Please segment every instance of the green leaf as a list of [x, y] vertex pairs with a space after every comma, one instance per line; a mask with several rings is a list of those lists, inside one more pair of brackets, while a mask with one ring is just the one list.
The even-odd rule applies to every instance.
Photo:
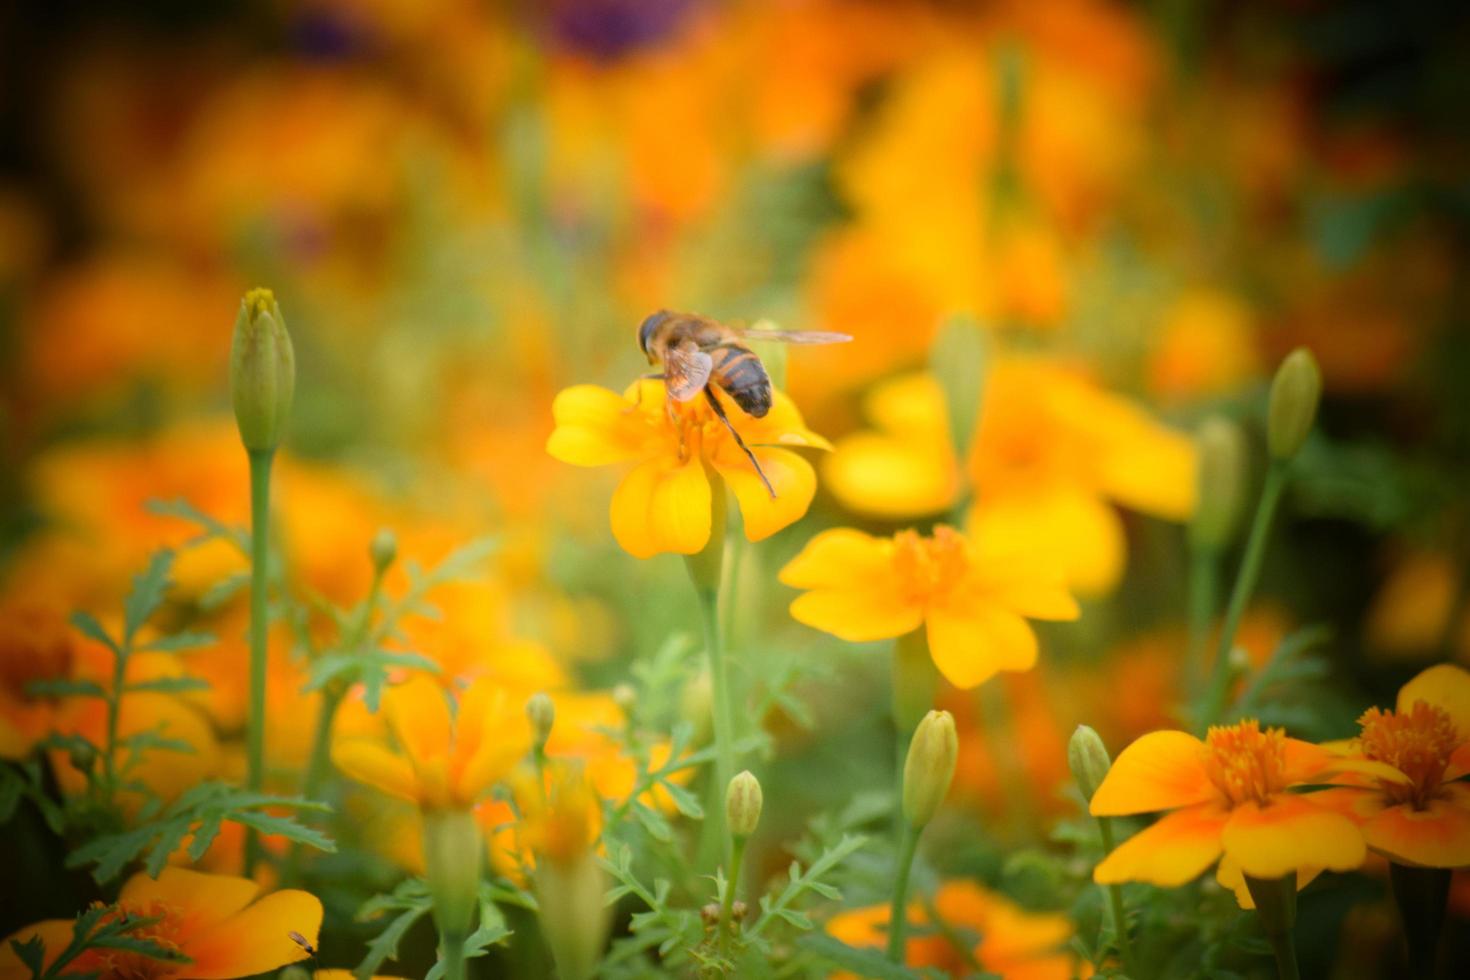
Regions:
[[175, 517], [196, 525], [204, 532], [188, 544], [195, 545], [216, 537], [225, 539], [235, 544], [242, 552], [248, 549], [247, 533], [244, 528], [230, 526], [204, 513], [181, 497], [171, 501], [152, 499], [146, 502], [145, 509], [154, 515]]
[[213, 634], [202, 632], [180, 632], [151, 641], [136, 647], [140, 650], [155, 652], [174, 652], [214, 645], [218, 640]]
[[0, 824], [6, 823], [14, 814], [27, 787], [24, 779], [19, 772], [7, 765], [0, 765]]
[[297, 843], [305, 844], [325, 852], [335, 852], [336, 846], [332, 839], [317, 829], [303, 825], [292, 818], [253, 810], [243, 810], [234, 813], [228, 818], [232, 821], [258, 830], [261, 834], [280, 836]]
[[692, 819], [703, 819], [705, 815], [703, 808], [693, 793], [681, 786], [665, 780], [660, 780], [660, 784], [664, 791], [668, 793], [676, 807], [682, 814]]
[[148, 566], [134, 578], [132, 588], [124, 603], [125, 622], [122, 646], [129, 647], [138, 629], [150, 619], [163, 603], [171, 583], [169, 577], [174, 557], [172, 550], [165, 549], [154, 553], [150, 558]]
[[27, 694], [33, 697], [43, 698], [82, 697], [105, 699], [107, 695], [102, 686], [92, 681], [63, 679], [39, 679], [29, 682], [25, 688]]
[[24, 941], [12, 939], [10, 945], [20, 960], [31, 972], [33, 980], [42, 976], [44, 968], [45, 948], [44, 942], [40, 936], [34, 935]]
[[815, 933], [799, 938], [795, 945], [835, 967], [875, 980], [925, 980], [927, 974], [889, 961], [881, 951], [876, 949], [852, 947], [825, 933]]
[[200, 608], [207, 612], [218, 610], [248, 586], [251, 577], [249, 572], [240, 572], [231, 575], [212, 585], [203, 593], [198, 601]]
[[91, 613], [83, 611], [74, 611], [70, 617], [70, 624], [81, 633], [91, 639], [104, 645], [116, 653], [120, 652], [118, 645]]
[[211, 684], [202, 678], [183, 675], [179, 676], [154, 678], [126, 684], [125, 692], [179, 693], [208, 690]]
[[357, 980], [370, 980], [382, 963], [391, 958], [396, 958], [401, 940], [415, 922], [429, 911], [429, 906], [425, 905], [404, 911], [390, 922], [387, 927], [370, 942], [366, 956], [353, 972]]

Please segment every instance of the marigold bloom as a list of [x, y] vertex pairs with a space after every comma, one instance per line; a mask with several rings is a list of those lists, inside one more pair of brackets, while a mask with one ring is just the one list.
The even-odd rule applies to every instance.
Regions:
[[[321, 902], [311, 894], [297, 890], [281, 890], [256, 899], [260, 886], [248, 879], [167, 867], [156, 880], [140, 872], [125, 883], [116, 904], [129, 917], [162, 917], [160, 921], [129, 933], [188, 956], [190, 963], [167, 963], [121, 949], [93, 949], [82, 954], [67, 969], [87, 973], [95, 971], [100, 980], [221, 980], [258, 975], [307, 958], [309, 954], [289, 936], [293, 931], [315, 946], [323, 914]], [[71, 940], [74, 920], [47, 920], [18, 931], [0, 945], [0, 980], [21, 980], [31, 975], [11, 948], [11, 942], [41, 936], [49, 965]]]
[[0, 606], [0, 759], [22, 759], [57, 726], [58, 699], [33, 695], [28, 688], [35, 681], [68, 679], [72, 675], [74, 655], [72, 630], [60, 612], [42, 604], [7, 602]]
[[[1073, 958], [1060, 949], [1073, 932], [1066, 915], [1028, 913], [1008, 899], [968, 881], [949, 881], [939, 887], [932, 905], [949, 932], [922, 928], [933, 920], [924, 904], [916, 901], [909, 906], [908, 920], [922, 925], [906, 940], [905, 963], [912, 968], [934, 968], [958, 977], [973, 974], [975, 961], [983, 972], [999, 975], [1007, 980], [1067, 980], [1076, 975]], [[838, 913], [826, 925], [828, 933], [850, 946], [880, 948], [886, 944], [890, 908], [885, 904]], [[956, 946], [956, 938], [971, 931], [981, 937], [973, 949]]]
[[1125, 841], [1096, 867], [1093, 878], [1101, 885], [1141, 880], [1169, 888], [1192, 880], [1223, 855], [1246, 875], [1267, 880], [1310, 869], [1350, 870], [1358, 867], [1367, 854], [1362, 835], [1352, 821], [1318, 803], [1313, 796], [1289, 792], [1292, 787], [1311, 782], [1324, 782], [1340, 762], [1327, 749], [1287, 737], [1281, 729], [1262, 730], [1254, 719], [1211, 728], [1204, 741], [1180, 731], [1157, 731], [1142, 737], [1123, 750], [1094, 796], [1089, 811], [1095, 816], [1120, 816], [1170, 810], [1154, 824]]
[[1099, 387], [1060, 363], [1037, 358], [999, 357], [987, 375], [978, 429], [969, 459], [958, 463], [951, 447], [942, 392], [931, 374], [919, 373], [893, 379], [872, 390], [864, 406], [876, 428], [840, 439], [822, 474], [834, 495], [853, 511], [889, 518], [910, 518], [950, 510], [967, 483], [978, 495], [969, 517], [969, 529], [1018, 550], [1046, 556], [1066, 571], [1068, 583], [1080, 591], [1095, 595], [1113, 588], [1122, 572], [1127, 552], [1122, 523], [1113, 503], [1172, 521], [1185, 520], [1194, 508], [1196, 459], [1191, 439], [1154, 421], [1140, 407]]
[[433, 679], [420, 675], [385, 692], [382, 706], [401, 754], [372, 739], [342, 738], [333, 745], [332, 758], [337, 767], [350, 777], [427, 810], [471, 807], [491, 784], [507, 774], [528, 749], [530, 733], [521, 702], [513, 702], [504, 691], [487, 680], [477, 681], [460, 696], [456, 716], [452, 718], [445, 692]]
[[807, 429], [791, 400], [778, 391], [768, 415], [754, 420], [726, 397], [717, 394], [730, 419], [758, 459], [776, 494], [773, 499], [742, 451], [702, 398], [683, 403], [667, 401], [665, 383], [647, 378], [632, 385], [622, 397], [605, 388], [585, 384], [562, 390], [552, 406], [556, 424], [546, 450], [562, 462], [588, 467], [635, 461], [611, 501], [611, 526], [619, 545], [640, 559], [666, 552], [693, 554], [703, 550], [710, 537], [712, 507], [710, 467], [724, 480], [738, 501], [748, 539], [758, 542], [803, 517], [814, 495], [817, 481], [811, 464], [784, 446], [831, 448], [825, 439]]
[[810, 590], [791, 603], [791, 613], [798, 621], [855, 643], [900, 636], [923, 626], [935, 665], [956, 688], [973, 688], [1001, 670], [1027, 670], [1037, 661], [1037, 639], [1025, 619], [1072, 620], [1080, 611], [1056, 571], [1025, 553], [1001, 554], [942, 524], [927, 538], [910, 529], [885, 540], [851, 529], [833, 529], [817, 535], [779, 574], [784, 585]]
[[1369, 847], [1398, 863], [1447, 869], [1470, 866], [1470, 785], [1460, 779], [1470, 771], [1470, 671], [1444, 663], [1424, 670], [1400, 690], [1395, 710], [1368, 709], [1359, 720], [1361, 731], [1351, 750], [1364, 759], [1391, 767], [1394, 779], [1349, 773], [1335, 781], [1356, 784], [1320, 793], [1320, 797], [1360, 824]]

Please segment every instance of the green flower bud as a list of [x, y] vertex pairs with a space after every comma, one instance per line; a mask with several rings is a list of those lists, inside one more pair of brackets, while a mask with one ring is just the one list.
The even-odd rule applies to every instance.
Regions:
[[69, 750], [69, 758], [72, 766], [79, 771], [86, 773], [91, 771], [96, 762], [97, 756], [97, 751], [90, 743], [79, 740], [71, 744]]
[[381, 528], [377, 532], [370, 543], [369, 553], [374, 567], [380, 575], [395, 561], [398, 547], [396, 536], [390, 528]]
[[530, 696], [526, 704], [526, 711], [533, 729], [533, 744], [538, 752], [543, 749], [553, 728], [555, 717], [555, 708], [551, 697], [542, 691]]
[[1294, 457], [1303, 445], [1314, 423], [1322, 390], [1321, 372], [1312, 353], [1307, 348], [1298, 348], [1286, 357], [1278, 368], [1270, 392], [1268, 427], [1268, 447], [1273, 459], [1284, 460]]
[[1242, 513], [1246, 495], [1247, 453], [1244, 435], [1235, 423], [1222, 416], [1210, 416], [1201, 426], [1197, 437], [1198, 455], [1198, 491], [1196, 508], [1189, 530], [1191, 541], [1198, 547], [1209, 550], [1218, 550], [1227, 546], [1234, 536]]
[[1075, 780], [1085, 800], [1089, 803], [1110, 768], [1111, 761], [1103, 741], [1094, 729], [1085, 725], [1079, 725], [1070, 740], [1068, 747], [1068, 763]]
[[726, 802], [726, 815], [730, 831], [735, 837], [744, 838], [753, 833], [758, 824], [762, 809], [763, 799], [762, 789], [757, 779], [746, 769], [733, 777], [727, 787]]
[[957, 736], [953, 717], [949, 712], [931, 710], [918, 725], [909, 747], [904, 771], [903, 788], [903, 814], [912, 829], [920, 830], [930, 822], [947, 795], [954, 775], [958, 750]]
[[253, 289], [244, 296], [236, 322], [232, 346], [230, 376], [232, 400], [242, 442], [251, 452], [271, 452], [278, 446], [293, 400], [295, 381], [294, 351], [279, 308], [271, 291], [267, 289]]
[[611, 911], [604, 900], [608, 885], [607, 877], [590, 851], [572, 862], [538, 861], [533, 880], [542, 932], [551, 951], [560, 980], [588, 980], [596, 974], [611, 923]]

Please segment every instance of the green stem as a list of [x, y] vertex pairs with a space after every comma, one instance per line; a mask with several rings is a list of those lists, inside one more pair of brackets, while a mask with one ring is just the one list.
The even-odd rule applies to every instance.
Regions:
[[1297, 893], [1295, 872], [1281, 878], [1271, 879], [1260, 879], [1245, 875], [1245, 882], [1255, 904], [1258, 918], [1273, 950], [1280, 980], [1300, 980], [1294, 938]]
[[1221, 629], [1211, 681], [1200, 715], [1199, 727], [1204, 728], [1217, 722], [1226, 708], [1231, 674], [1230, 655], [1240, 622], [1257, 585], [1272, 522], [1288, 478], [1287, 462], [1273, 459], [1269, 466], [1248, 539], [1245, 552], [1232, 589]]
[[898, 862], [891, 905], [887, 954], [892, 963], [902, 963], [904, 959], [905, 936], [907, 924], [907, 899], [911, 870], [920, 833], [905, 824], [898, 853]]
[[[251, 505], [251, 560], [249, 710], [247, 736], [247, 787], [256, 792], [262, 788], [264, 775], [264, 744], [266, 728], [267, 630], [267, 591], [269, 544], [268, 538], [270, 475], [273, 450], [249, 450]], [[251, 876], [259, 856], [259, 839], [254, 829], [247, 829], [245, 849], [245, 875]]]
[[[718, 926], [718, 943], [721, 950], [725, 947], [730, 929], [731, 915], [739, 883], [747, 839], [741, 835], [733, 838], [730, 868], [730, 876], [722, 902]], [[740, 927], [737, 922], [736, 929]]]
[[[703, 615], [706, 650], [710, 669], [713, 725], [716, 754], [716, 787], [721, 795], [735, 774], [735, 763], [733, 737], [733, 715], [727, 663], [720, 634], [718, 589], [700, 589], [700, 599]], [[721, 811], [717, 806], [715, 820], [722, 820]]]
[[1390, 877], [1393, 897], [1400, 914], [1411, 976], [1428, 978], [1435, 975], [1439, 943], [1446, 911], [1452, 872], [1447, 869], [1413, 867], [1390, 862]]
[[1213, 548], [1193, 546], [1190, 555], [1188, 591], [1188, 644], [1186, 689], [1192, 699], [1201, 696], [1204, 680], [1208, 672], [1208, 642], [1215, 609], [1219, 575], [1219, 552]]
[[[122, 650], [114, 654], [114, 666], [112, 686], [107, 702], [106, 740], [103, 761], [105, 780], [105, 791], [109, 805], [114, 801], [116, 789], [116, 742], [117, 744], [121, 702], [126, 682], [127, 655], [131, 646], [130, 638], [124, 636]], [[88, 769], [88, 775], [90, 780], [93, 769]]]
[[[1121, 886], [1117, 884], [1109, 884], [1106, 888], [1111, 913], [1117, 938], [1119, 954], [1122, 960], [1125, 973], [1131, 976], [1135, 975], [1131, 945], [1131, 939], [1128, 929]], [[1105, 854], [1111, 854], [1115, 847], [1115, 842], [1111, 817], [1098, 817], [1098, 823]]]

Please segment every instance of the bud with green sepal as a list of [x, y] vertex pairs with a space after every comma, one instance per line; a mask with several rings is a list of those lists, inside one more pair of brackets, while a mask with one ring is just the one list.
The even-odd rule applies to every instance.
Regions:
[[295, 381], [295, 362], [293, 345], [273, 293], [268, 288], [250, 290], [243, 298], [235, 326], [231, 353], [230, 376], [231, 394], [239, 432], [244, 445], [250, 452], [273, 452], [279, 445], [294, 397]]
[[1305, 442], [1314, 424], [1322, 392], [1322, 376], [1316, 359], [1307, 348], [1297, 348], [1283, 360], [1277, 371], [1271, 387], [1268, 418], [1268, 446], [1273, 459], [1286, 460], [1295, 457]]

